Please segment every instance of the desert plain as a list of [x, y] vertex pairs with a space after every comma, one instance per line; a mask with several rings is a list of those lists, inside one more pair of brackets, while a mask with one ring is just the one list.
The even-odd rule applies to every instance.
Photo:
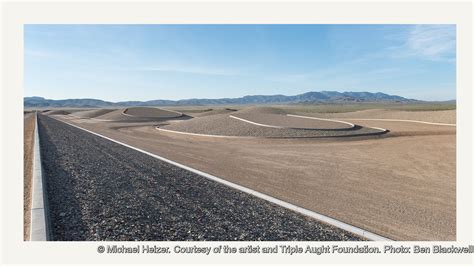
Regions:
[[[39, 122], [44, 121], [45, 125], [40, 126], [40, 139], [44, 139], [55, 126], [46, 126], [47, 119], [68, 123], [218, 177], [231, 182], [394, 240], [434, 240], [451, 241], [456, 239], [456, 109], [409, 106], [398, 108], [357, 108], [335, 111], [331, 107], [283, 106], [212, 106], [134, 107], [111, 109], [90, 108], [86, 109], [54, 109], [38, 111]], [[25, 131], [27, 123], [32, 115], [25, 114]], [[56, 214], [56, 219], [61, 219], [67, 212]]]

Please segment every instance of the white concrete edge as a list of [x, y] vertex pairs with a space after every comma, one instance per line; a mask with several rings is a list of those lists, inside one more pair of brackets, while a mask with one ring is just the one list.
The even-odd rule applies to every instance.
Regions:
[[40, 150], [39, 136], [38, 129], [38, 115], [36, 111], [35, 116], [35, 125], [34, 150], [32, 184], [32, 195], [31, 210], [30, 233], [30, 241], [45, 241], [49, 240], [49, 234], [47, 224], [46, 204], [45, 199], [46, 198], [45, 191], [46, 187], [44, 186], [42, 170]]
[[126, 147], [140, 152], [188, 171], [192, 172], [206, 178], [233, 188], [254, 196], [299, 213], [350, 232], [364, 237], [370, 240], [379, 241], [391, 241], [391, 239], [382, 236], [351, 225], [327, 216], [292, 204], [273, 197], [256, 191], [209, 174], [193, 168], [189, 167], [168, 159], [146, 151], [124, 143], [94, 132], [64, 121], [58, 120], [69, 125], [108, 140]]
[[277, 126], [262, 124], [258, 123], [241, 118], [231, 115], [229, 115], [229, 117], [235, 119], [251, 124], [264, 127], [275, 128], [279, 129], [283, 129], [286, 128], [281, 126]]
[[320, 120], [325, 121], [329, 121], [333, 122], [346, 124], [350, 126], [350, 128], [354, 128], [355, 126], [355, 124], [349, 122], [338, 120], [330, 119], [318, 118], [314, 117], [306, 116], [297, 115], [287, 114], [287, 116], [294, 117], [309, 119]]
[[425, 121], [413, 120], [392, 119], [375, 119], [357, 118], [335, 118], [338, 119], [356, 120], [365, 121], [379, 121], [398, 122], [406, 122], [417, 123], [434, 125], [447, 126], [452, 126], [456, 127], [456, 124], [442, 123], [429, 122]]

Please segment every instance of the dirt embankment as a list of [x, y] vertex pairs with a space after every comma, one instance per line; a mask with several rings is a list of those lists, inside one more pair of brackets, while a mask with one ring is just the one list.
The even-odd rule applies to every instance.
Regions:
[[[390, 133], [384, 138], [342, 139], [297, 139], [207, 138], [189, 135], [164, 133], [155, 129], [155, 122], [137, 123], [114, 122], [104, 123], [95, 121], [71, 120], [80, 126], [128, 144], [269, 195], [307, 209], [315, 211], [396, 240], [456, 240], [456, 127], [403, 122], [381, 121], [353, 121], [364, 127], [380, 127], [389, 129]], [[226, 122], [234, 122], [242, 127], [255, 126], [238, 120], [224, 120], [218, 115], [191, 119], [175, 123], [180, 126], [209, 131], [242, 129], [227, 127]], [[440, 115], [437, 111], [409, 112], [412, 119], [427, 121]], [[399, 111], [385, 112], [382, 118], [405, 119]], [[371, 118], [363, 114], [352, 117]], [[373, 118], [380, 118], [379, 114], [373, 113]]]
[[24, 239], [25, 241], [29, 240], [30, 236], [30, 230], [31, 208], [31, 188], [32, 184], [33, 156], [34, 139], [35, 119], [35, 113], [26, 113], [24, 116]]

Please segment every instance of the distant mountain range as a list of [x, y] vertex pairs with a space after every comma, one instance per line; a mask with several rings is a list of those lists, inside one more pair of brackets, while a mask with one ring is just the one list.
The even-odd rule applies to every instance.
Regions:
[[24, 97], [24, 107], [116, 107], [139, 106], [165, 106], [206, 105], [234, 105], [257, 104], [303, 104], [326, 103], [350, 103], [379, 102], [401, 103], [422, 102], [417, 100], [404, 98], [404, 97], [377, 92], [378, 93], [362, 92], [348, 92], [327, 91], [309, 92], [293, 96], [277, 95], [253, 95], [236, 98], [204, 99], [164, 100], [136, 101], [110, 102], [97, 99], [75, 99], [55, 100], [47, 99], [40, 97]]

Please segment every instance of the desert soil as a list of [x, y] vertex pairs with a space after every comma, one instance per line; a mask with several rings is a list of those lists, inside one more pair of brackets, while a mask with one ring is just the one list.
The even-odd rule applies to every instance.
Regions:
[[260, 240], [273, 241], [332, 241], [365, 240], [348, 232], [297, 213], [221, 184], [147, 155], [107, 140], [48, 117], [39, 116], [39, 129], [43, 163], [43, 170], [47, 188], [49, 216], [51, 222], [52, 240], [125, 241], [139, 240], [158, 241], [210, 240], [217, 241], [256, 241]]
[[31, 205], [31, 195], [32, 175], [33, 159], [34, 137], [35, 121], [35, 117], [34, 113], [29, 112], [24, 114], [24, 199], [23, 203], [24, 209], [24, 223], [23, 236], [25, 241], [29, 240], [30, 236]]
[[[390, 133], [378, 137], [318, 139], [234, 139], [191, 136], [161, 132], [155, 129], [156, 122], [109, 122], [105, 123], [63, 116], [56, 117], [131, 145], [280, 199], [396, 240], [456, 240], [456, 127], [400, 122], [378, 121], [352, 121], [347, 117], [364, 118], [378, 118], [375, 114], [371, 117], [361, 117], [360, 112], [344, 113], [345, 121], [357, 123], [362, 126], [388, 128]], [[455, 111], [406, 112], [399, 114], [395, 111], [384, 111], [384, 117], [419, 120], [448, 123], [455, 117]]]

